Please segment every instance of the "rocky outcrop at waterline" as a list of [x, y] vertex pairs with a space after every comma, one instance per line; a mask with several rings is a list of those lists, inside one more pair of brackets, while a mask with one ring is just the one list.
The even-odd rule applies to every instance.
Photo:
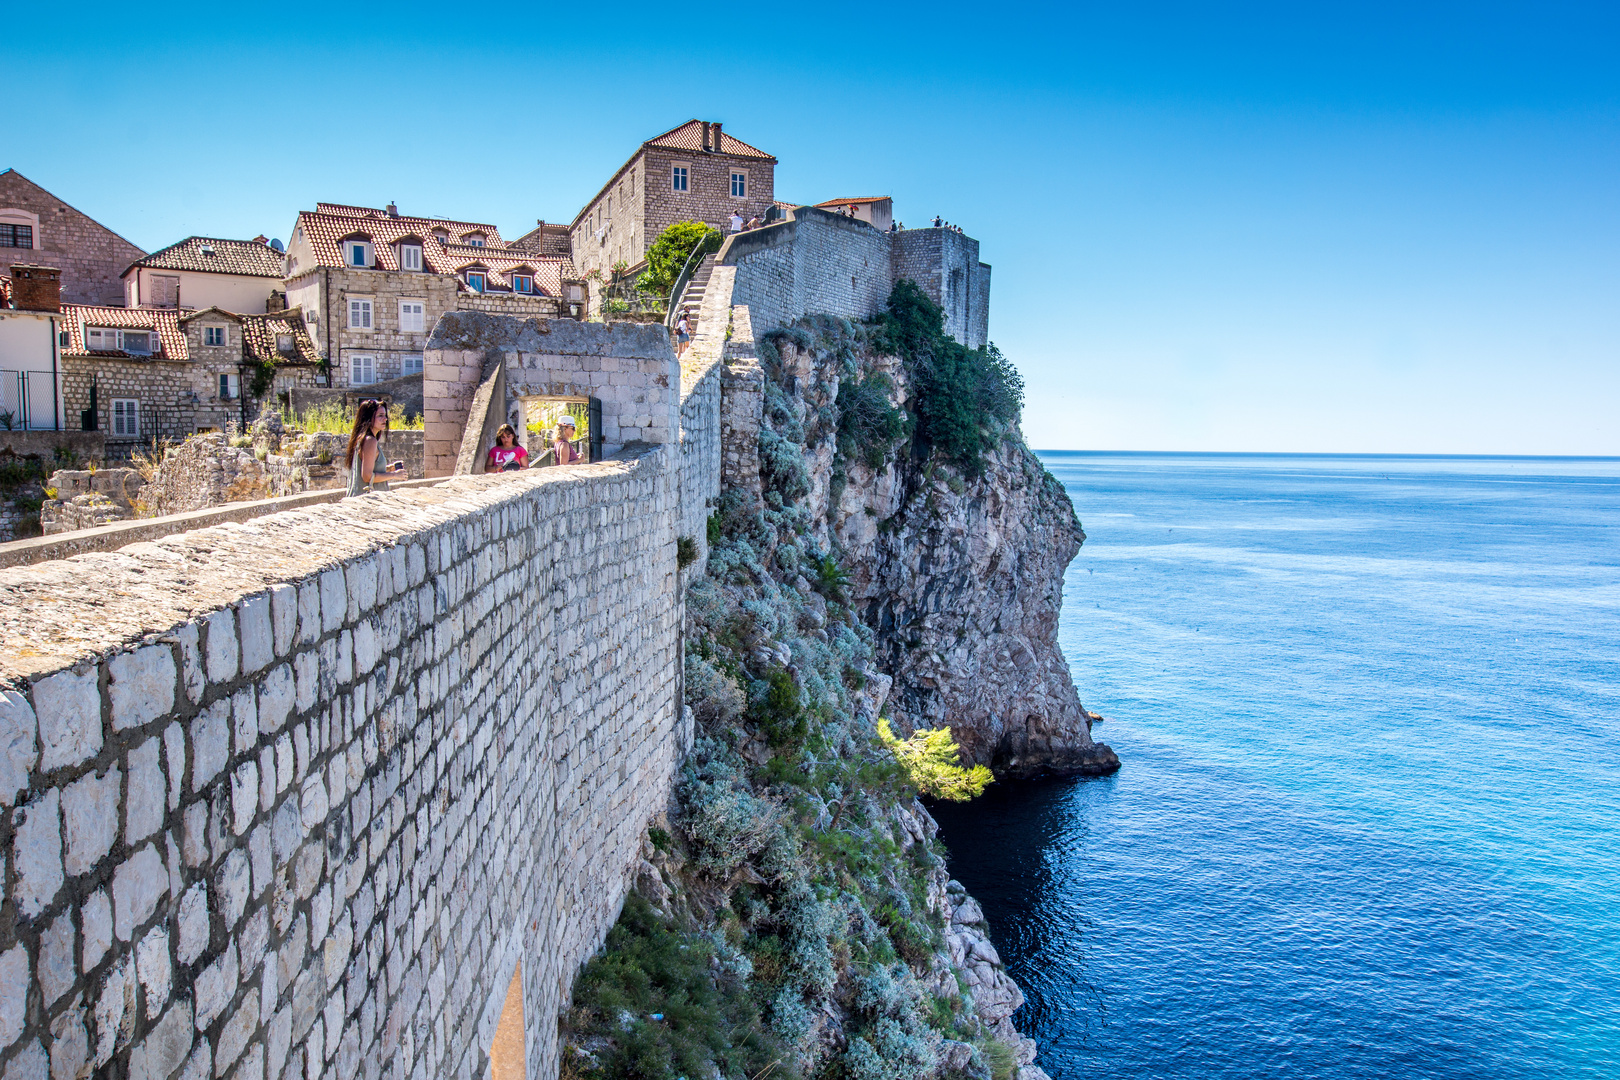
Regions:
[[[862, 445], [863, 425], [849, 423], [849, 410], [877, 408], [877, 397], [905, 413], [915, 409], [915, 388], [907, 363], [883, 352], [868, 329], [824, 317], [769, 336], [760, 349], [767, 384], [760, 453], [767, 486], [787, 484], [789, 495], [800, 485], [819, 541], [847, 567], [849, 598], [875, 632], [876, 665], [895, 679], [889, 708], [896, 724], [913, 728], [950, 726], [966, 757], [1006, 778], [1043, 774], [1098, 775], [1120, 767], [1114, 751], [1090, 737], [1091, 714], [1084, 709], [1057, 640], [1064, 571], [1085, 539], [1071, 500], [1011, 425], [985, 455], [977, 475], [936, 455], [920, 455], [915, 438], [897, 437], [887, 446]], [[795, 452], [803, 461], [802, 481], [785, 457]]]

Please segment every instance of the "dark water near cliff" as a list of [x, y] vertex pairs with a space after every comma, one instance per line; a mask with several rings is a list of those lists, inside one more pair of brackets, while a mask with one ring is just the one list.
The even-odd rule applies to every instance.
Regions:
[[1620, 462], [1528, 459], [1348, 458], [1043, 454], [1072, 495], [1090, 538], [1068, 572], [1061, 641], [1087, 706], [1111, 719], [1094, 730], [1126, 763], [1115, 778], [995, 788], [967, 811], [939, 808], [955, 874], [984, 902], [998, 949], [1030, 999], [1016, 1021], [1042, 1043], [1039, 1063], [1056, 1078], [1620, 1077]]

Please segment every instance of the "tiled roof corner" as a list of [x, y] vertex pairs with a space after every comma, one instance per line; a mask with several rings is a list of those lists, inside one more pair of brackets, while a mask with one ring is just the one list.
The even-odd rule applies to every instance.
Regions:
[[125, 275], [137, 268], [218, 273], [245, 276], [282, 278], [283, 255], [262, 242], [193, 236], [144, 257], [131, 264]]
[[[185, 334], [180, 325], [181, 312], [174, 309], [109, 307], [91, 305], [63, 304], [61, 330], [69, 333], [69, 343], [60, 350], [64, 356], [125, 358], [144, 361], [159, 360], [189, 360], [189, 350]], [[92, 352], [86, 347], [86, 326], [152, 330], [158, 333], [161, 353], [150, 356], [142, 356], [116, 351], [99, 350]]]

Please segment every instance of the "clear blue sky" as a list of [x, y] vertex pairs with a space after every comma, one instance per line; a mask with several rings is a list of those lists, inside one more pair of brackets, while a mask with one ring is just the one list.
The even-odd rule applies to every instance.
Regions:
[[1620, 454], [1620, 15], [1616, 4], [1347, 4], [862, 5], [828, 8], [674, 5], [23, 5], [8, 13], [6, 150], [1, 160], [150, 250], [190, 234], [286, 237], [295, 213], [318, 200], [400, 204], [402, 210], [492, 221], [513, 236], [540, 218], [567, 221], [640, 140], [692, 117], [714, 120], [779, 157], [778, 196], [812, 202], [848, 194], [890, 194], [909, 225], [942, 214], [977, 236], [994, 271], [991, 335], [1027, 376], [1026, 430], [1033, 445], [1050, 448]]

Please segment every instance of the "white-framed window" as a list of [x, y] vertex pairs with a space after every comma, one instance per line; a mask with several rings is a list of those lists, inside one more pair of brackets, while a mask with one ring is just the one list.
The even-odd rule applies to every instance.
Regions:
[[135, 399], [113, 399], [111, 403], [113, 435], [117, 437], [138, 437], [140, 433], [139, 417], [140, 403]]
[[672, 166], [672, 191], [679, 192], [684, 192], [688, 190], [688, 169], [684, 166]]
[[480, 293], [484, 293], [486, 286], [486, 277], [483, 272], [475, 271], [469, 271], [466, 276], [468, 286], [474, 291]]
[[401, 332], [425, 332], [425, 305], [423, 301], [417, 300], [399, 300], [399, 328]]
[[223, 346], [227, 344], [226, 337], [226, 328], [222, 326], [206, 326], [204, 330], [204, 345], [209, 346]]
[[373, 303], [371, 299], [350, 298], [348, 302], [349, 317], [348, 324], [349, 328], [369, 330], [373, 328]]
[[234, 400], [240, 397], [240, 390], [239, 375], [231, 373], [218, 373], [218, 396], [220, 400]]
[[88, 327], [86, 331], [86, 345], [90, 351], [122, 351], [134, 355], [151, 355], [157, 351], [156, 335], [146, 330], [123, 330], [112, 328]]
[[746, 174], [741, 172], [734, 172], [730, 173], [731, 196], [735, 198], [745, 198], [747, 193], [746, 190]]
[[485, 246], [485, 238], [483, 234], [469, 234], [463, 237], [463, 241], [466, 245], [480, 248]]
[[401, 372], [402, 376], [423, 374], [423, 354], [417, 353], [406, 353], [401, 355]]
[[421, 245], [415, 244], [401, 244], [400, 249], [400, 269], [406, 271], [421, 271], [423, 266]]
[[376, 382], [376, 364], [375, 357], [370, 355], [350, 355], [350, 384], [356, 386], [370, 385]]
[[363, 268], [371, 265], [369, 254], [369, 245], [361, 241], [347, 241], [345, 244], [347, 265]]
[[518, 293], [533, 293], [534, 289], [533, 280], [532, 276], [521, 274], [514, 274], [512, 278], [513, 286], [514, 291]]

